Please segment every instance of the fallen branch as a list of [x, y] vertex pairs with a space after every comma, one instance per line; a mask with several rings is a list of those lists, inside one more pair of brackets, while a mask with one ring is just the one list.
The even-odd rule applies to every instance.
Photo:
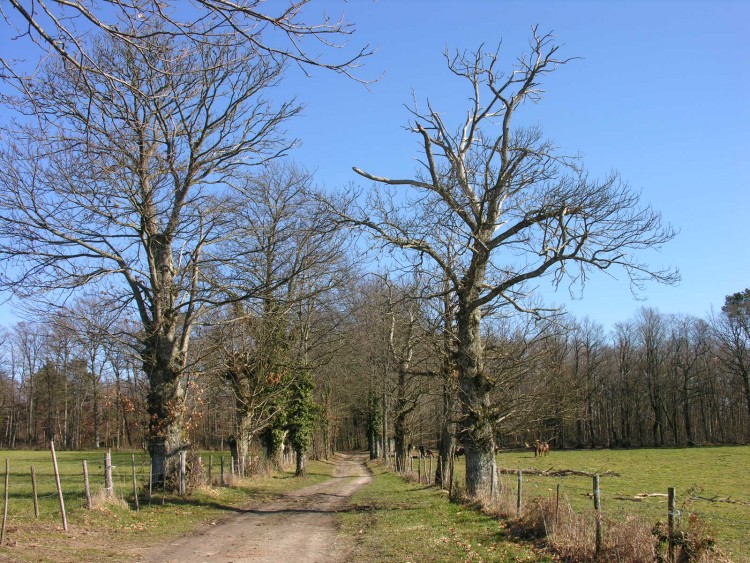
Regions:
[[734, 504], [750, 505], [750, 501], [738, 500], [734, 500], [729, 497], [723, 498], [719, 498], [717, 494], [716, 496], [709, 498], [710, 497], [694, 496], [689, 497], [695, 500], [703, 500], [711, 502], [720, 502]]
[[[557, 470], [551, 468], [547, 470], [528, 469], [520, 470], [524, 475], [532, 475], [546, 477], [563, 477], [572, 475], [581, 476], [592, 477], [596, 475], [602, 476], [613, 476], [617, 477], [622, 476], [618, 473], [609, 471], [607, 472], [595, 472], [595, 473], [569, 469]], [[498, 468], [498, 472], [502, 474], [517, 474], [519, 470], [517, 469], [510, 469]]]
[[666, 497], [669, 495], [662, 493], [638, 493], [632, 497], [616, 496], [612, 498], [619, 500], [623, 500], [637, 502], [641, 502], [644, 498], [655, 497]]

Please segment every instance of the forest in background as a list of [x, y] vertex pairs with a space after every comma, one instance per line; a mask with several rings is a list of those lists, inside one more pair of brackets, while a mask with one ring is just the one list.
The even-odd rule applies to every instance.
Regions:
[[[518, 319], [501, 320], [486, 329], [487, 364], [493, 376], [503, 383], [493, 399], [507, 410], [497, 429], [499, 447], [519, 447], [536, 439], [549, 440], [555, 448], [670, 446], [748, 443], [750, 422], [746, 375], [750, 372], [750, 341], [743, 329], [747, 311], [740, 317], [729, 307], [711, 319], [660, 314], [656, 309], [642, 308], [632, 319], [609, 332], [595, 322], [561, 317], [551, 322], [518, 324]], [[317, 457], [328, 457], [333, 450], [371, 449], [377, 455], [384, 434], [393, 440], [395, 427], [406, 444], [436, 446], [443, 424], [458, 414], [445, 410], [445, 387], [457, 384], [440, 376], [444, 341], [439, 309], [434, 302], [412, 298], [414, 288], [374, 275], [360, 282], [350, 278], [334, 293], [321, 300], [307, 325], [309, 371], [314, 387], [311, 452]], [[75, 308], [81, 316], [54, 314], [7, 328], [2, 332], [0, 383], [0, 444], [1, 448], [42, 447], [52, 438], [62, 448], [145, 448], [148, 424], [146, 408], [148, 386], [131, 342], [113, 337], [114, 332], [92, 297]], [[187, 402], [190, 440], [195, 448], [227, 448], [239, 425], [237, 393], [227, 375], [226, 339], [217, 344], [215, 327], [201, 329], [194, 345]], [[274, 379], [271, 370], [253, 379], [251, 425], [257, 453], [266, 454], [268, 429], [285, 430], [290, 404], [292, 376]], [[299, 315], [293, 311], [284, 316], [285, 349], [299, 347]], [[264, 345], [262, 333], [246, 343], [248, 347]], [[247, 330], [262, 330], [261, 322], [254, 316]]]

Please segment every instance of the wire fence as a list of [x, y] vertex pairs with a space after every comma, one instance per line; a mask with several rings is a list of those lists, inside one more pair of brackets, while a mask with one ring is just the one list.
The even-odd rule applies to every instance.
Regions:
[[[55, 452], [52, 444], [49, 451], [8, 451], [5, 460], [2, 518], [0, 541], [1, 546], [6, 532], [6, 524], [9, 519], [22, 520], [30, 518], [61, 519], [63, 528], [67, 530], [66, 512], [89, 509], [103, 502], [122, 502], [135, 511], [144, 503], [163, 503], [167, 492], [164, 481], [152, 483], [154, 474], [150, 456], [144, 452], [127, 452], [106, 450], [91, 452], [69, 451]], [[236, 460], [226, 451], [193, 456], [192, 480], [194, 485], [230, 486], [237, 477], [245, 476], [245, 469], [260, 459]], [[280, 461], [285, 466], [292, 462], [292, 456], [287, 452]], [[180, 486], [179, 494], [186, 494], [185, 486]], [[179, 473], [184, 476], [184, 465]], [[186, 456], [182, 455], [181, 459], [184, 464]]]
[[[682, 490], [667, 486], [657, 490], [648, 490], [635, 494], [623, 494], [623, 478], [620, 474], [609, 472], [595, 473], [569, 470], [553, 471], [507, 469], [499, 468], [491, 509], [497, 513], [529, 527], [540, 526], [539, 535], [552, 536], [561, 529], [561, 520], [575, 516], [578, 525], [586, 529], [576, 541], [591, 541], [593, 551], [601, 552], [614, 535], [632, 532], [638, 524], [647, 539], [663, 530], [665, 550], [672, 552], [678, 543], [687, 541], [691, 536], [702, 534], [704, 539], [718, 537], [718, 545], [731, 561], [743, 562], [750, 561], [746, 548], [750, 541], [750, 488], [733, 492], [739, 496], [709, 494], [696, 487]], [[387, 466], [405, 477], [424, 484], [434, 484], [440, 458], [412, 455], [399, 464], [393, 454], [384, 459]], [[463, 457], [448, 461], [444, 473], [446, 477], [443, 487], [455, 498], [462, 495], [465, 470]]]

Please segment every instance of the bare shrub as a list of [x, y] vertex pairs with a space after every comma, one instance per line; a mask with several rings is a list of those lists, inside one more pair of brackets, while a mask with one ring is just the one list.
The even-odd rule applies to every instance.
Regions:
[[671, 540], [675, 553], [675, 562], [680, 563], [694, 563], [713, 562], [721, 560], [722, 554], [717, 550], [715, 535], [709, 526], [694, 513], [689, 513], [685, 526], [677, 529], [670, 533], [666, 523], [660, 522], [652, 528], [652, 532], [658, 544], [658, 548], [656, 556], [656, 561], [668, 561], [668, 547]]
[[186, 492], [193, 491], [204, 483], [203, 468], [203, 462], [201, 457], [197, 451], [193, 450], [188, 450], [186, 457], [186, 479], [185, 484]]
[[637, 563], [654, 562], [656, 555], [656, 542], [647, 523], [637, 518], [628, 518], [624, 523], [608, 520], [604, 523], [604, 544], [601, 553], [595, 553], [595, 523], [592, 515], [576, 514], [567, 499], [535, 498], [525, 504], [523, 516], [512, 521], [510, 527], [514, 534], [525, 539], [543, 539], [551, 551], [563, 560], [582, 562], [596, 562]]
[[110, 494], [105, 488], [100, 489], [92, 495], [92, 509], [104, 511], [115, 508], [129, 508], [127, 503], [121, 496]]

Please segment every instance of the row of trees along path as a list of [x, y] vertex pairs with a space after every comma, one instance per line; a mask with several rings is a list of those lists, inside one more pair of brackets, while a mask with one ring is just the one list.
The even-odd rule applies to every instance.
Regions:
[[[107, 0], [101, 11], [44, 2], [45, 10], [26, 9], [23, 2], [12, 2], [6, 21], [53, 54], [32, 78], [4, 58], [4, 77], [17, 93], [2, 100], [20, 116], [34, 116], [6, 126], [0, 156], [0, 258], [5, 266], [2, 286], [20, 296], [52, 301], [84, 286], [98, 293], [111, 310], [133, 313], [129, 334], [148, 380], [149, 451], [163, 474], [176, 474], [178, 454], [188, 446], [186, 416], [189, 375], [199, 362], [189, 356], [192, 332], [220, 308], [234, 305], [238, 331], [248, 302], [258, 303], [272, 336], [279, 304], [277, 290], [322, 292], [298, 280], [309, 280], [321, 257], [288, 261], [292, 268], [278, 277], [271, 260], [247, 266], [250, 257], [273, 255], [276, 237], [257, 239], [253, 217], [241, 214], [257, 191], [250, 169], [286, 153], [294, 142], [283, 137], [282, 124], [300, 112], [294, 98], [274, 105], [261, 95], [283, 77], [285, 60], [314, 65], [347, 75], [369, 51], [357, 49], [338, 64], [307, 56], [305, 47], [318, 39], [325, 46], [353, 31], [343, 20], [311, 23], [303, 18], [304, 1], [294, 2], [276, 14], [258, 11], [256, 3], [201, 2], [194, 14], [176, 14], [177, 6], [151, 0], [138, 4]], [[555, 284], [583, 282], [589, 269], [624, 269], [636, 286], [647, 280], [671, 283], [678, 279], [674, 271], [650, 269], [633, 252], [669, 241], [674, 232], [614, 174], [600, 180], [589, 177], [579, 161], [561, 154], [537, 127], [515, 127], [515, 116], [527, 103], [541, 100], [543, 79], [566, 63], [552, 37], [533, 29], [529, 50], [504, 72], [497, 52], [479, 50], [445, 54], [449, 73], [466, 84], [469, 102], [464, 121], [451, 125], [428, 102], [426, 111], [414, 106], [408, 127], [418, 139], [422, 168], [411, 178], [395, 179], [353, 169], [376, 186], [366, 203], [354, 193], [320, 199], [322, 215], [337, 221], [312, 221], [305, 232], [330, 234], [319, 225], [345, 223], [365, 230], [401, 253], [393, 258], [431, 280], [431, 293], [444, 296], [445, 358], [441, 370], [446, 383], [456, 375], [458, 386], [445, 385], [445, 405], [460, 415], [445, 425], [440, 454], [446, 460], [453, 433], [466, 449], [468, 493], [492, 497], [497, 470], [494, 457], [496, 424], [512, 413], [512, 406], [491, 400], [497, 382], [484, 367], [483, 319], [508, 312], [541, 317], [549, 312], [535, 305], [531, 285], [544, 276]], [[250, 401], [242, 392], [248, 381], [275, 381], [287, 374], [286, 363], [248, 355], [241, 350], [231, 350], [225, 376], [238, 380], [238, 410]], [[412, 369], [408, 347], [400, 356], [398, 370], [406, 378]], [[303, 345], [292, 369], [304, 373], [308, 368]], [[239, 426], [238, 449], [254, 433]], [[274, 275], [258, 276], [258, 264]], [[231, 324], [214, 317], [212, 325]]]
[[[341, 61], [334, 61], [336, 46], [355, 30], [345, 20], [307, 19], [304, 0], [292, 2], [277, 10], [258, 3], [201, 2], [184, 12], [182, 4], [150, 0], [137, 3], [107, 0], [94, 9], [81, 3], [13, 2], [2, 16], [7, 31], [35, 42], [43, 64], [31, 75], [7, 53], [2, 53], [2, 77], [16, 93], [1, 100], [19, 116], [34, 116], [5, 126], [0, 161], [6, 169], [0, 189], [0, 256], [4, 271], [2, 286], [20, 297], [58, 303], [54, 298], [84, 286], [100, 295], [110, 310], [135, 312], [129, 334], [148, 380], [149, 451], [159, 470], [154, 479], [176, 475], [179, 455], [188, 445], [185, 414], [188, 391], [190, 339], [197, 322], [219, 307], [261, 298], [310, 267], [315, 260], [298, 262], [280, 278], [259, 280], [244, 269], [243, 257], [274, 248], [257, 249], [252, 217], [241, 216], [253, 195], [252, 168], [284, 154], [295, 143], [282, 135], [282, 125], [301, 110], [293, 98], [274, 105], [262, 95], [281, 80], [287, 61], [323, 68], [354, 78], [352, 71], [371, 50], [342, 50]], [[238, 437], [239, 446], [249, 433], [243, 430]], [[317, 56], [322, 45], [327, 56]]]

